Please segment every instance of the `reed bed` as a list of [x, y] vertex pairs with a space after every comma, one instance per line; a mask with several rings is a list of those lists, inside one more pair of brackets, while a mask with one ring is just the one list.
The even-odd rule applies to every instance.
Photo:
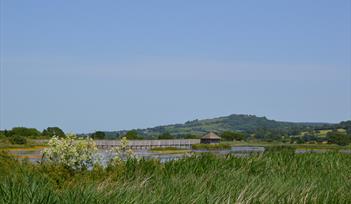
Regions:
[[57, 165], [41, 164], [33, 164], [26, 162], [20, 162], [5, 153], [0, 154], [0, 203], [183, 203], [329, 203], [351, 203], [351, 155], [332, 152], [320, 154], [295, 154], [288, 151], [278, 152], [271, 152], [263, 154], [256, 154], [249, 157], [238, 158], [233, 156], [218, 156], [210, 154], [203, 154], [175, 161], [164, 163], [154, 160], [128, 160], [127, 162], [105, 168], [97, 166], [90, 170], [83, 170], [76, 173]]

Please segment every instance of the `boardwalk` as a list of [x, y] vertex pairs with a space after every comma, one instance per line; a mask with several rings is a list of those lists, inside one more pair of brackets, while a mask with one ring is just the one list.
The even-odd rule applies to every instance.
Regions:
[[[128, 146], [133, 149], [150, 149], [154, 147], [174, 147], [187, 149], [191, 148], [191, 145], [200, 143], [200, 139], [168, 139], [166, 140], [129, 140], [128, 142]], [[120, 145], [120, 140], [94, 140], [98, 148], [103, 149], [109, 149], [113, 147], [116, 147]], [[48, 143], [49, 140], [33, 140], [35, 143], [40, 144], [44, 144]]]
[[[168, 147], [187, 148], [191, 148], [191, 145], [200, 143], [200, 139], [170, 139], [168, 140], [129, 140], [128, 142], [128, 146], [133, 149], [149, 149], [155, 147]], [[112, 147], [116, 147], [120, 145], [120, 140], [95, 140], [97, 147], [103, 149], [108, 149]]]

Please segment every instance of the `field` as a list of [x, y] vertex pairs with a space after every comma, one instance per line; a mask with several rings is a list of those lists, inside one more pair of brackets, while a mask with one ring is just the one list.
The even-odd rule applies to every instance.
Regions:
[[5, 153], [0, 154], [0, 203], [351, 203], [351, 155], [338, 153], [308, 154], [297, 155], [289, 151], [274, 151], [269, 153], [253, 155], [249, 157], [240, 158], [229, 156], [218, 156], [207, 154], [195, 156], [189, 158], [162, 164], [155, 160], [128, 160], [127, 162], [105, 168], [96, 166], [91, 170], [85, 170], [77, 172], [68, 170], [58, 165], [21, 163]]
[[347, 149], [351, 149], [351, 145], [345, 146], [341, 146], [334, 144], [324, 144], [320, 143], [314, 144], [297, 144], [283, 143], [278, 141], [268, 142], [251, 140], [249, 141], [241, 141], [225, 142], [221, 142], [221, 144], [226, 144], [232, 146], [259, 146], [263, 147], [278, 146], [287, 146], [292, 147], [296, 149], [317, 149], [334, 150]]

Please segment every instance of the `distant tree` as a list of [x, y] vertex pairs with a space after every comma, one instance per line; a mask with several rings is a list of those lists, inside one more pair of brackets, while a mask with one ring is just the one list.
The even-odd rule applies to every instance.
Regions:
[[65, 137], [65, 133], [58, 127], [48, 127], [48, 128], [43, 130], [42, 135], [44, 136], [51, 137], [56, 136], [62, 138], [60, 137]]
[[105, 132], [101, 131], [97, 131], [90, 136], [94, 139], [105, 139], [106, 135]]
[[5, 131], [7, 130], [0, 130], [0, 139], [3, 138], [5, 138], [7, 134]]
[[130, 130], [132, 131], [128, 131], [125, 136], [128, 140], [138, 140], [143, 139], [142, 137], [138, 136], [138, 132], [135, 130]]
[[231, 141], [236, 140], [240, 141], [244, 139], [245, 135], [243, 133], [239, 132], [226, 131], [222, 133], [221, 136], [224, 140]]
[[295, 144], [303, 144], [304, 142], [304, 140], [300, 137], [291, 137], [291, 139], [290, 143]]
[[345, 146], [351, 143], [351, 137], [345, 133], [344, 132], [332, 131], [327, 133], [327, 138], [330, 143], [333, 143], [341, 146]]
[[341, 122], [339, 126], [341, 126], [339, 127], [345, 129], [348, 135], [351, 135], [351, 120], [347, 121], [345, 121]]
[[27, 139], [23, 136], [18, 135], [14, 135], [9, 138], [11, 139], [9, 139], [12, 144], [25, 144], [27, 143]]
[[7, 133], [8, 135], [8, 137], [15, 136], [32, 137], [36, 137], [41, 135], [41, 132], [34, 128], [19, 127], [15, 127]]
[[171, 133], [166, 132], [158, 136], [158, 139], [174, 139], [175, 137], [170, 134]]
[[191, 134], [187, 134], [182, 137], [185, 139], [198, 139], [198, 136]]

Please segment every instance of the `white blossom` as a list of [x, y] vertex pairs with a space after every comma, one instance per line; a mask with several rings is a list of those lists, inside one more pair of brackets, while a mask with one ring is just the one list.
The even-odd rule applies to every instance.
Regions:
[[97, 151], [97, 148], [95, 143], [91, 138], [83, 139], [78, 140], [74, 134], [69, 134], [64, 138], [59, 138], [55, 136], [51, 139], [50, 139], [48, 143], [49, 147], [43, 150], [43, 155], [46, 161], [53, 162], [61, 164], [70, 169], [77, 170], [84, 168], [91, 167], [94, 163], [94, 157]]

